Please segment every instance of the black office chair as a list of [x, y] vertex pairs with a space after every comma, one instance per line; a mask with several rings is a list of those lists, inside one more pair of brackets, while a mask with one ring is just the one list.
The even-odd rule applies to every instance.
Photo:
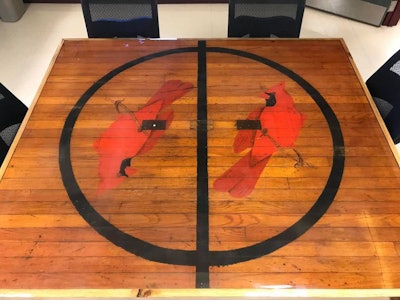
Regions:
[[157, 0], [82, 0], [81, 3], [84, 17], [89, 38], [135, 38], [139, 37], [150, 38], [159, 38], [159, 26], [158, 15]]
[[229, 7], [228, 32], [228, 37], [260, 37], [299, 38], [305, 5], [305, 0], [229, 0]]
[[400, 142], [400, 49], [376, 71], [366, 82], [367, 87], [369, 90], [393, 140], [396, 144]]
[[14, 139], [19, 127], [21, 123], [24, 118], [28, 108], [7, 89], [0, 83], [0, 165], [2, 164]]

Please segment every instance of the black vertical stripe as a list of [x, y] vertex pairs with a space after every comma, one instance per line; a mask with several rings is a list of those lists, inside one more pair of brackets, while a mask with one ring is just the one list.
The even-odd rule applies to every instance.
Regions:
[[205, 41], [198, 41], [198, 88], [197, 121], [197, 219], [196, 266], [196, 288], [209, 288], [209, 205], [208, 182], [208, 167], [207, 116], [207, 85], [206, 62], [206, 45]]

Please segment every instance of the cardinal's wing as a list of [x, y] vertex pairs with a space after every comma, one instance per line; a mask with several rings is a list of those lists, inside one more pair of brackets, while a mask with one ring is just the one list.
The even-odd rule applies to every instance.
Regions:
[[[239, 130], [234, 140], [233, 146], [233, 150], [235, 153], [239, 153], [245, 150], [246, 149], [253, 147], [255, 137], [257, 130], [251, 129], [245, 130]], [[256, 109], [248, 115], [247, 120], [259, 120], [263, 108], [258, 107], [257, 109]]]

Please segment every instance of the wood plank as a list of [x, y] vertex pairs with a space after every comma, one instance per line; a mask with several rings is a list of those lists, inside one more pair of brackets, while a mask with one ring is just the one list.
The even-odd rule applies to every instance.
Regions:
[[[82, 297], [91, 289], [93, 296], [100, 290], [112, 295], [149, 293], [154, 296], [190, 289], [205, 285], [227, 296], [233, 287], [237, 293], [280, 286], [285, 296], [294, 290], [320, 290], [331, 296], [337, 290], [359, 296], [364, 290], [371, 289], [392, 295], [399, 288], [400, 226], [399, 184], [400, 170], [365, 88], [341, 39], [316, 40], [256, 39], [205, 40], [206, 48], [198, 48], [198, 40], [144, 41], [116, 39], [94, 40], [65, 40], [39, 93], [38, 99], [0, 182], [0, 294], [15, 291], [49, 289], [50, 296], [62, 291]], [[252, 111], [266, 107], [264, 92], [282, 82], [296, 109], [306, 117], [294, 141], [284, 147], [278, 143], [266, 165], [258, 174], [250, 169], [260, 166], [252, 161], [241, 165], [232, 180], [253, 181], [251, 191], [242, 197], [218, 188], [214, 182], [244, 157], [266, 149], [252, 144], [256, 139], [250, 134], [240, 150], [235, 149], [235, 138], [244, 132], [237, 129], [236, 120], [246, 120]], [[194, 87], [166, 107], [149, 113], [149, 119], [167, 118], [166, 111], [173, 111], [173, 119], [166, 131], [144, 135], [154, 143], [149, 151], [141, 144], [142, 138], [136, 126], [122, 136], [135, 136], [128, 147], [120, 146], [109, 136], [107, 153], [95, 148], [93, 144], [111, 127], [121, 120], [146, 109], [146, 104], [162, 85], [169, 80], [184, 80]], [[137, 62], [145, 60], [99, 83], [104, 75], [129, 62]], [[239, 252], [238, 263], [210, 262], [219, 255], [234, 256]], [[100, 167], [104, 158], [115, 157], [115, 164], [105, 176]], [[269, 253], [252, 253], [259, 243], [268, 246], [278, 240]], [[98, 183], [111, 178], [119, 181], [115, 186], [101, 190]], [[199, 76], [199, 57], [206, 63], [206, 84]], [[197, 114], [204, 91], [207, 102], [207, 115]], [[96, 82], [101, 85], [85, 103], [82, 97]], [[124, 158], [131, 158], [127, 163], [128, 176], [123, 176], [119, 166]], [[156, 258], [147, 259], [131, 254], [146, 251]], [[70, 163], [73, 174], [67, 174], [59, 162]], [[263, 139], [270, 129], [265, 126], [257, 138]], [[291, 134], [283, 130], [275, 139], [283, 139]], [[180, 263], [169, 263], [168, 259], [176, 257]], [[116, 243], [110, 236], [125, 237]], [[198, 53], [198, 49], [208, 50], [204, 57]], [[181, 53], [163, 55], [172, 49]], [[286, 106], [279, 111], [284, 115], [289, 110]], [[344, 169], [337, 163], [344, 157]], [[331, 182], [339, 177], [338, 188]], [[123, 101], [118, 111], [115, 101]], [[343, 135], [343, 145], [338, 140], [339, 133]], [[247, 58], [236, 54], [251, 53]], [[136, 247], [132, 240], [141, 241]], [[251, 59], [252, 55], [264, 59]]]

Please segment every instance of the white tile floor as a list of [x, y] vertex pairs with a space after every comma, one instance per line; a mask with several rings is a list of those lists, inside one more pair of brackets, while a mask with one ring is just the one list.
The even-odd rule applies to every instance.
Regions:
[[[49, 63], [59, 43], [62, 38], [72, 38], [87, 37], [85, 26], [81, 9], [79, 4], [29, 4], [26, 12], [18, 22], [10, 23], [0, 21], [0, 81], [16, 94], [27, 106], [31, 103]], [[343, 37], [349, 48], [363, 78], [367, 78], [391, 55], [400, 48], [400, 26], [390, 27], [376, 27], [332, 15], [306, 7], [301, 33], [301, 38], [318, 38]], [[183, 38], [222, 38], [227, 36], [227, 30], [228, 8], [226, 4], [197, 4], [175, 5], [164, 4], [159, 6], [160, 33], [162, 38], [174, 37]]]
[[[0, 81], [27, 105], [31, 104], [39, 87], [51, 60], [62, 38], [76, 38], [87, 37], [82, 11], [79, 4], [29, 4], [26, 12], [20, 20], [14, 23], [0, 22]], [[400, 48], [400, 25], [392, 27], [376, 27], [329, 14], [310, 8], [306, 8], [304, 15], [300, 38], [330, 38], [343, 37], [364, 81], [396, 51]], [[160, 4], [159, 11], [160, 34], [162, 38], [174, 37], [179, 38], [223, 38], [227, 36], [228, 11], [228, 4]], [[400, 144], [396, 147], [400, 152]]]

